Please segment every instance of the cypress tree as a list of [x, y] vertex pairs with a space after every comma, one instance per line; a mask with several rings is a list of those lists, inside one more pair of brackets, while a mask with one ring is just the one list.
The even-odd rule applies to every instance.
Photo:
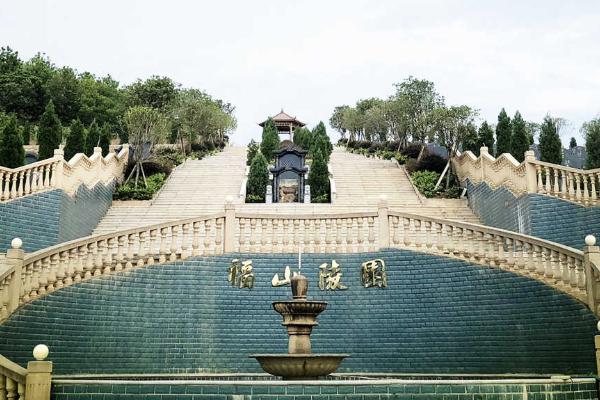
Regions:
[[56, 113], [52, 100], [50, 100], [46, 106], [45, 110], [40, 120], [39, 127], [38, 136], [39, 152], [38, 156], [39, 160], [50, 158], [54, 156], [54, 150], [59, 148], [62, 141], [62, 127], [59, 119]]
[[313, 155], [312, 163], [307, 181], [310, 186], [311, 196], [313, 200], [319, 197], [325, 196], [329, 200], [329, 192], [330, 188], [329, 183], [329, 175], [326, 161], [321, 151], [318, 148]]
[[266, 122], [263, 128], [262, 137], [260, 148], [261, 152], [265, 158], [269, 161], [274, 158], [274, 152], [278, 149], [280, 142], [277, 129], [272, 119], [270, 117]]
[[317, 125], [312, 132], [313, 141], [317, 141], [319, 137], [323, 138], [326, 145], [326, 147], [322, 148], [323, 154], [327, 161], [333, 149], [333, 146], [328, 135], [327, 136], [326, 128], [323, 122], [321, 120]]
[[543, 161], [556, 164], [562, 164], [562, 152], [563, 150], [561, 141], [557, 129], [555, 121], [548, 114], [542, 123], [539, 141], [540, 159]]
[[590, 169], [599, 168], [600, 166], [600, 117], [583, 124], [582, 130], [584, 134], [586, 142], [586, 149], [587, 153], [586, 168]]
[[506, 113], [505, 109], [503, 107], [498, 117], [498, 123], [496, 127], [496, 132], [497, 146], [496, 153], [498, 156], [504, 153], [510, 153], [511, 151], [512, 128], [510, 119]]
[[67, 138], [66, 143], [64, 149], [64, 154], [65, 160], [69, 160], [78, 153], [84, 153], [85, 137], [85, 131], [83, 125], [78, 118], [77, 120], [73, 120], [70, 126], [70, 132]]
[[327, 140], [323, 135], [317, 135], [315, 138], [310, 150], [311, 156], [314, 159], [316, 152], [320, 151], [325, 161], [325, 163], [329, 163], [330, 154], [328, 145], [331, 144]]
[[524, 159], [524, 154], [529, 148], [529, 139], [527, 131], [525, 122], [522, 117], [519, 111], [516, 111], [515, 115], [513, 119], [513, 135], [511, 143], [511, 153], [518, 161], [522, 162]]
[[31, 140], [32, 126], [30, 123], [26, 123], [23, 125], [22, 132], [23, 144], [28, 146]]
[[266, 192], [266, 187], [268, 183], [268, 164], [266, 159], [261, 152], [258, 152], [253, 159], [250, 168], [246, 190], [247, 196], [258, 196], [263, 201], [265, 200]]
[[85, 154], [89, 157], [93, 154], [94, 148], [98, 146], [100, 141], [100, 130], [97, 125], [95, 121], [89, 126], [86, 138], [84, 149]]
[[484, 146], [488, 147], [488, 151], [491, 155], [495, 155], [494, 142], [494, 133], [492, 129], [486, 121], [484, 121], [479, 128], [478, 133], [478, 140], [479, 140], [477, 152], [479, 152], [479, 148]]
[[102, 148], [102, 154], [105, 158], [109, 153], [110, 149], [110, 143], [112, 134], [112, 130], [110, 125], [105, 123], [102, 128], [101, 132], [100, 133], [99, 142], [98, 146]]
[[258, 152], [259, 150], [259, 146], [257, 142], [252, 139], [249, 143], [247, 151], [247, 156], [246, 165], [249, 166], [251, 165], [252, 161]]
[[575, 138], [573, 137], [571, 137], [569, 145], [569, 148], [572, 149], [576, 147], [577, 147], [577, 142]]
[[0, 126], [0, 166], [11, 168], [16, 168], [24, 165], [25, 155], [21, 133], [14, 116], [9, 116], [5, 122], [3, 127]]

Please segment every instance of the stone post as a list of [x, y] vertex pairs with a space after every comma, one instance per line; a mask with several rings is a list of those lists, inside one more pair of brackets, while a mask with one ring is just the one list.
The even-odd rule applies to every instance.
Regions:
[[48, 356], [48, 348], [44, 345], [38, 345], [33, 349], [33, 354], [37, 361], [29, 361], [27, 367], [26, 385], [25, 394], [25, 400], [50, 400], [51, 384], [52, 362], [43, 360]]
[[304, 199], [304, 203], [306, 204], [310, 204], [311, 202], [311, 194], [310, 185], [305, 185]]
[[22, 242], [20, 238], [14, 238], [11, 242], [11, 248], [7, 250], [6, 257], [9, 268], [14, 270], [14, 272], [8, 289], [9, 291], [9, 297], [8, 308], [9, 314], [14, 312], [18, 308], [22, 285], [22, 271], [24, 256], [24, 252], [21, 248]]
[[533, 150], [527, 150], [524, 154], [524, 159], [526, 171], [527, 187], [527, 193], [537, 193], [537, 174], [535, 166], [536, 165], [531, 162], [536, 161], [535, 154]]
[[230, 253], [235, 251], [235, 207], [233, 203], [231, 196], [227, 196], [226, 200], [225, 209], [225, 218], [224, 249], [224, 253]]
[[56, 161], [56, 165], [54, 169], [52, 169], [51, 186], [55, 188], [61, 188], [64, 175], [64, 151], [62, 146], [58, 149], [54, 149], [54, 160]]
[[586, 285], [587, 299], [588, 306], [597, 317], [599, 315], [598, 308], [600, 297], [598, 292], [599, 284], [600, 272], [598, 269], [600, 266], [600, 247], [596, 246], [596, 239], [592, 234], [585, 237], [584, 256], [584, 265]]
[[381, 195], [378, 205], [379, 236], [379, 249], [390, 248], [389, 228], [388, 213], [389, 209], [388, 208], [387, 198], [385, 195]]
[[272, 185], [268, 184], [267, 183], [266, 190], [265, 203], [268, 204], [272, 204], [273, 200], [273, 196]]
[[480, 146], [481, 172], [481, 182], [486, 182], [485, 169], [484, 154], [489, 156], [488, 146], [482, 146], [481, 148]]

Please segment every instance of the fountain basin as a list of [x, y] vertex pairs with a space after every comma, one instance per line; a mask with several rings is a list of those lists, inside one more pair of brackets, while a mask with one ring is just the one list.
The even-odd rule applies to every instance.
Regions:
[[322, 376], [328, 375], [336, 371], [343, 359], [350, 356], [347, 354], [257, 354], [249, 357], [257, 359], [260, 364], [262, 369], [269, 374], [281, 377], [286, 380], [304, 380], [317, 379]]
[[327, 306], [327, 302], [321, 301], [295, 300], [289, 301], [281, 301], [273, 302], [273, 307], [279, 314], [284, 315], [308, 315], [315, 316], [319, 314], [325, 310]]

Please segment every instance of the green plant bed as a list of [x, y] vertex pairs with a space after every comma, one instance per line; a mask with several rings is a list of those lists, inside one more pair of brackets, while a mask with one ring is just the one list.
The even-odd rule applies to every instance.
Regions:
[[265, 201], [264, 197], [257, 195], [253, 195], [251, 194], [246, 196], [246, 203], [264, 203]]
[[138, 178], [138, 185], [136, 189], [134, 179], [130, 180], [127, 184], [121, 185], [118, 187], [113, 197], [116, 200], [150, 200], [156, 192], [158, 192], [166, 180], [166, 173], [156, 173], [146, 178], [147, 186], [145, 186], [142, 178]]
[[311, 201], [313, 203], [330, 203], [329, 194], [323, 194], [312, 198]]
[[418, 171], [411, 173], [411, 179], [421, 194], [428, 198], [436, 197], [441, 198], [459, 198], [460, 196], [461, 188], [452, 181], [450, 186], [446, 188], [442, 185], [435, 190], [435, 186], [440, 176], [437, 172], [424, 170], [426, 171]]

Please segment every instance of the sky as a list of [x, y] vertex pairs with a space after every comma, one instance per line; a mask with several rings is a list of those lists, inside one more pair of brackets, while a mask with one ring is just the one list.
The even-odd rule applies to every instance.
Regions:
[[0, 0], [0, 44], [17, 50], [25, 60], [38, 52], [44, 53], [58, 66], [66, 65], [98, 75], [109, 74], [124, 85], [154, 75], [168, 76], [185, 87], [198, 88], [235, 105], [238, 127], [232, 138], [235, 143], [244, 144], [261, 136], [258, 123], [282, 109], [313, 127], [321, 120], [327, 122], [335, 105], [352, 104], [361, 98], [390, 96], [394, 91], [393, 84], [412, 76], [433, 81], [448, 105], [466, 104], [479, 110], [480, 120], [495, 123], [502, 106], [511, 116], [518, 109], [526, 120], [540, 122], [547, 113], [568, 120], [562, 136], [564, 146], [572, 135], [581, 143], [580, 125], [600, 115], [600, 1], [596, 0], [412, 1], [305, 0], [301, 1], [263, 0], [240, 1], [120, 0], [85, 1], [77, 0]]

